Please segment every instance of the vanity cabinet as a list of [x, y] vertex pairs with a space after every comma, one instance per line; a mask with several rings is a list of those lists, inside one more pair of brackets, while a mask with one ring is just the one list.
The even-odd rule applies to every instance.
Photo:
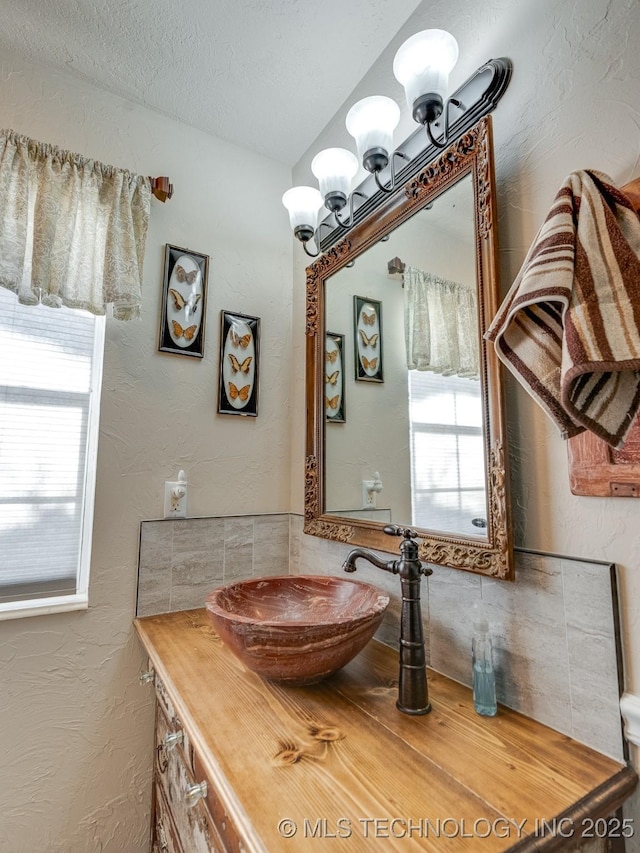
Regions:
[[239, 853], [243, 849], [231, 822], [199, 758], [160, 678], [154, 674], [156, 697], [155, 749], [153, 792], [152, 853]]
[[156, 719], [152, 835], [152, 853], [292, 853], [329, 849], [351, 853], [378, 851], [487, 853], [579, 850], [585, 853], [617, 853], [625, 848], [621, 838], [597, 838], [609, 825], [614, 836], [623, 834], [615, 819], [606, 823], [638, 784], [634, 769], [502, 706], [494, 719], [477, 716], [469, 689], [433, 671], [429, 672], [432, 713], [416, 718], [396, 710], [398, 654], [375, 640], [332, 679], [310, 687], [285, 687], [266, 682], [246, 669], [219, 640], [203, 609], [139, 618], [135, 623], [154, 672]]

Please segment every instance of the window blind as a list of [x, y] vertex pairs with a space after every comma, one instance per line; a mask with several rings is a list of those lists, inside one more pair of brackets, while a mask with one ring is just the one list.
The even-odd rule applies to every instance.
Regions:
[[73, 309], [20, 305], [14, 293], [0, 287], [0, 604], [86, 593], [91, 533], [99, 396], [101, 374], [104, 319]]
[[471, 524], [473, 518], [487, 518], [485, 481], [483, 430], [480, 385], [478, 381], [453, 375], [447, 376], [431, 372], [411, 370], [409, 374], [412, 488], [412, 524], [434, 530], [483, 536], [485, 532]]

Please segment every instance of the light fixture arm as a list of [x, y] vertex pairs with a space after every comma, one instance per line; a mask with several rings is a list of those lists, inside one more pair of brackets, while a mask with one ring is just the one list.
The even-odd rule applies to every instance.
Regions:
[[[323, 226], [332, 230], [332, 226], [326, 221], [321, 221], [315, 231], [306, 239], [302, 240], [303, 249], [308, 256], [316, 258], [320, 253], [320, 230]], [[307, 247], [307, 245], [312, 239], [315, 241], [317, 252], [311, 252]]]
[[396, 150], [391, 155], [389, 160], [390, 182], [389, 186], [387, 186], [380, 181], [380, 171], [375, 171], [374, 176], [375, 182], [379, 189], [386, 193], [391, 193], [395, 188], [396, 180], [396, 176], [394, 164], [394, 158], [399, 157], [406, 162], [410, 162], [410, 157], [403, 152]]
[[[366, 200], [367, 196], [358, 190], [355, 190], [349, 194], [349, 217], [347, 221], [341, 220], [337, 209], [333, 211], [335, 219], [339, 226], [346, 228], [350, 228], [352, 226], [354, 218], [354, 201], [356, 196]], [[322, 222], [321, 226], [328, 223]]]
[[449, 108], [452, 104], [464, 113], [465, 108], [460, 100], [451, 96], [446, 101], [444, 105], [442, 114], [443, 118], [443, 133], [440, 141], [435, 138], [431, 129], [431, 122], [425, 121], [426, 132], [430, 143], [440, 149], [444, 149], [450, 144], [449, 133]]

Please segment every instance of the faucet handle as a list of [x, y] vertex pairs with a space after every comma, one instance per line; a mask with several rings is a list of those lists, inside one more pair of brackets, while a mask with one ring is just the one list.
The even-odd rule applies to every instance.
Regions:
[[384, 527], [383, 531], [388, 535], [402, 536], [403, 539], [399, 546], [402, 556], [401, 564], [404, 561], [409, 561], [413, 563], [416, 570], [421, 574], [427, 576], [432, 575], [432, 569], [426, 564], [421, 564], [419, 554], [419, 549], [418, 536], [417, 532], [407, 527], [402, 527], [392, 524]]
[[407, 527], [403, 527], [391, 524], [383, 527], [383, 532], [388, 535], [397, 536], [401, 536], [405, 539], [414, 539], [418, 536], [417, 532]]

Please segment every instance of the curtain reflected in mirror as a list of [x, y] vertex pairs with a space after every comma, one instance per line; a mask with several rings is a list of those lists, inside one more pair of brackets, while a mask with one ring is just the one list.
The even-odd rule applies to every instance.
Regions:
[[[409, 525], [449, 534], [485, 538], [487, 510], [482, 398], [480, 385], [479, 340], [474, 201], [471, 175], [467, 175], [433, 202], [391, 232], [388, 240], [377, 243], [359, 256], [353, 267], [344, 267], [325, 280], [325, 326], [346, 336], [343, 368], [349, 415], [344, 424], [325, 423], [325, 512], [332, 515]], [[358, 361], [364, 359], [365, 366], [380, 358], [384, 344], [384, 382], [379, 384], [358, 381]], [[370, 307], [379, 304], [380, 325], [375, 336], [366, 324], [376, 320]], [[382, 488], [371, 495], [363, 485], [378, 473]], [[371, 312], [354, 317], [354, 296]], [[355, 346], [349, 346], [349, 336], [356, 336]]]

